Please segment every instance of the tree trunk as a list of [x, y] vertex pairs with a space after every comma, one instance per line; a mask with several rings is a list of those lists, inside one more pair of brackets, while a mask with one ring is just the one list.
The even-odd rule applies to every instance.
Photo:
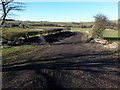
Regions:
[[2, 21], [0, 27], [2, 27], [5, 21], [6, 16], [7, 16], [5, 4], [6, 3], [2, 2], [3, 14], [2, 18], [3, 16]]

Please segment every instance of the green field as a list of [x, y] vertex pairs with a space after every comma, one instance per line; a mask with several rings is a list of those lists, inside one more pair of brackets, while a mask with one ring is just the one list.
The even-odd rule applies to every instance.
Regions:
[[[92, 28], [88, 27], [90, 26], [94, 24], [94, 22], [93, 21], [89, 22], [35, 22], [19, 21], [6, 21], [9, 23], [17, 24], [21, 23], [29, 26], [31, 27], [24, 29], [16, 27], [9, 28], [5, 28], [1, 31], [3, 31], [3, 35], [5, 38], [3, 39], [7, 40], [10, 39], [8, 40], [12, 40], [13, 37], [14, 40], [18, 40], [15, 38], [20, 38], [18, 37], [22, 38], [22, 39], [28, 37], [26, 36], [30, 37], [34, 37], [39, 35], [43, 35], [54, 34], [54, 32], [50, 31], [43, 31], [45, 30], [60, 28], [67, 28], [65, 27], [72, 29], [68, 31], [75, 32], [80, 32], [84, 34], [85, 38], [90, 38], [92, 36], [91, 31], [92, 33]], [[108, 40], [115, 41], [116, 41], [120, 40], [120, 36], [118, 36], [118, 32], [117, 30], [107, 29], [106, 29], [103, 35], [104, 38]], [[87, 26], [86, 28], [84, 27], [85, 28], [80, 28], [81, 25], [85, 26], [83, 25]], [[110, 20], [112, 21], [110, 22], [117, 23], [117, 21], [115, 20]], [[22, 37], [19, 36], [22, 34]], [[17, 37], [15, 37], [15, 33], [16, 35]]]
[[[12, 32], [26, 32], [26, 31], [29, 32], [30, 31], [31, 32], [31, 31], [44, 31], [44, 29], [46, 29], [46, 28], [49, 29], [50, 28], [51, 29], [51, 28], [60, 28], [60, 27], [48, 27], [48, 26], [44, 26], [44, 27], [37, 27], [36, 29], [34, 28], [33, 29], [21, 29], [21, 28], [5, 28], [5, 29], [3, 29], [3, 34], [5, 32], [6, 33], [7, 32], [7, 33], [12, 33]], [[105, 38], [109, 40], [112, 40], [112, 41], [118, 41], [120, 39], [120, 36], [118, 35], [118, 31], [117, 30], [112, 30], [112, 29], [106, 29], [103, 35], [105, 39]], [[71, 30], [68, 30], [72, 32], [81, 32], [88, 36], [87, 37], [90, 37], [91, 34], [90, 33], [92, 30], [91, 28], [71, 28]], [[62, 28], [62, 27], [61, 27]]]
[[[119, 42], [120, 40], [120, 35], [118, 33], [120, 32], [118, 30], [106, 29], [104, 32], [103, 36], [104, 38], [105, 39], [109, 41], [116, 42], [116, 41]], [[80, 32], [84, 33], [85, 38], [90, 38], [91, 36], [89, 35], [92, 35], [88, 32], [91, 32], [92, 29], [91, 28], [87, 29], [89, 28], [71, 28], [71, 32]]]
[[[118, 31], [117, 30], [107, 29], [106, 29], [103, 36], [106, 37], [111, 37], [115, 38], [113, 37], [120, 38], [119, 34], [118, 36]], [[71, 31], [74, 32], [81, 32], [85, 34], [93, 29], [90, 28], [89, 29], [87, 28], [71, 28]]]
[[91, 28], [71, 28], [71, 32], [79, 32], [86, 33], [87, 31], [91, 31]]
[[[3, 62], [8, 62], [3, 64], [12, 63], [13, 63], [12, 60], [15, 63], [27, 61], [27, 60], [18, 61], [16, 60], [18, 57], [22, 56], [27, 55], [37, 50], [38, 49], [31, 45], [25, 45], [23, 46], [8, 47], [4, 47], [3, 50], [2, 54], [3, 58], [3, 60], [2, 58]], [[13, 60], [15, 60], [17, 61], [15, 61]]]
[[33, 31], [43, 31], [43, 29], [27, 29], [15, 28], [6, 28], [2, 29], [3, 31], [4, 33], [4, 31], [9, 32], [20, 32]]
[[120, 38], [120, 35], [117, 33], [120, 31], [110, 29], [106, 29], [104, 33], [104, 37], [115, 37], [118, 38], [116, 37]]

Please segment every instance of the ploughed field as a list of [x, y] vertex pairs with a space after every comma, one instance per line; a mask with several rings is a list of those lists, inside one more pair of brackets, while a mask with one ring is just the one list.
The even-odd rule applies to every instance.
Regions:
[[[32, 45], [23, 45], [19, 46], [5, 47], [3, 50], [3, 88], [28, 88], [26, 89], [33, 88], [44, 88], [52, 90], [55, 89], [70, 88], [120, 88], [120, 64], [118, 54], [119, 56], [120, 50], [116, 51], [112, 50], [112, 52], [106, 49], [105, 50], [101, 44], [91, 43], [86, 43], [83, 37], [83, 34], [79, 32], [66, 32], [68, 33], [63, 32], [61, 35], [57, 34], [44, 37], [49, 41], [53, 41], [53, 38], [59, 36], [60, 40], [56, 38], [54, 42], [48, 42], [51, 44], [41, 45], [34, 44]], [[60, 37], [62, 35], [61, 39]]]

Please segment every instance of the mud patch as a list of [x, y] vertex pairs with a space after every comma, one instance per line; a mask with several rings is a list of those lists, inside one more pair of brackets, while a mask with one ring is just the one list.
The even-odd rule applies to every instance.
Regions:
[[29, 38], [24, 40], [24, 44], [31, 44], [35, 43], [42, 44], [48, 44], [59, 41], [60, 40], [70, 37], [74, 35], [76, 35], [76, 33], [65, 31], [67, 32], [62, 32], [50, 35], [43, 36], [42, 39], [38, 36], [36, 37]]

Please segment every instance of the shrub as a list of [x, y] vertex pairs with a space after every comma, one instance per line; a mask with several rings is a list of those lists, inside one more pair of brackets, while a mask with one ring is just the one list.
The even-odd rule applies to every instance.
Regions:
[[106, 28], [107, 23], [107, 19], [106, 16], [105, 16], [101, 14], [96, 14], [98, 15], [94, 16], [95, 18], [95, 22], [92, 29], [92, 36], [93, 38], [97, 37], [102, 38], [103, 37], [103, 33]]

